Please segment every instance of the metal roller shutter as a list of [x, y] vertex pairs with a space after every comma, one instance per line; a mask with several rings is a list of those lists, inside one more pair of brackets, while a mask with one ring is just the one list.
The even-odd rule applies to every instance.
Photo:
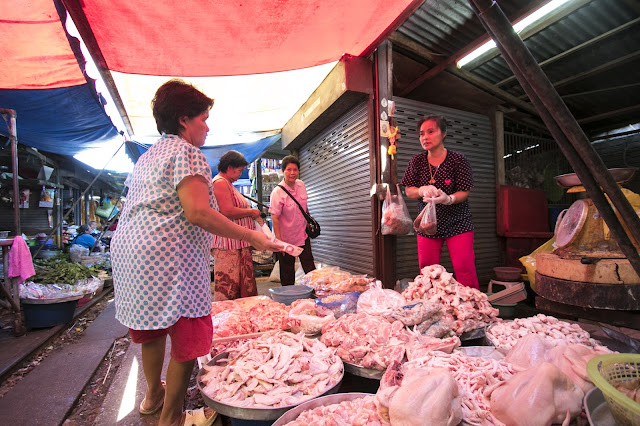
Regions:
[[369, 147], [371, 138], [369, 128], [367, 102], [356, 106], [311, 140], [300, 149], [301, 178], [305, 183], [309, 197], [308, 204], [310, 213], [321, 224], [321, 235], [312, 241], [312, 249], [316, 261], [339, 267], [353, 273], [374, 275], [373, 260], [371, 205], [369, 193], [371, 186], [369, 167]]
[[[447, 136], [445, 140], [445, 147], [464, 154], [470, 162], [473, 170], [474, 186], [469, 199], [475, 230], [474, 247], [477, 271], [481, 284], [492, 276], [492, 267], [499, 265], [499, 242], [496, 231], [495, 186], [494, 148], [492, 128], [488, 117], [481, 115], [401, 98], [394, 98], [396, 106], [396, 116], [402, 135], [398, 145], [398, 181], [401, 181], [409, 161], [412, 157], [423, 152], [416, 129], [417, 123], [423, 118], [430, 115], [442, 115], [446, 117], [448, 126]], [[413, 278], [419, 273], [416, 242], [414, 235], [397, 237], [396, 265], [398, 278]], [[412, 218], [417, 216], [417, 201], [405, 198]], [[447, 270], [453, 271], [446, 248], [440, 260]]]

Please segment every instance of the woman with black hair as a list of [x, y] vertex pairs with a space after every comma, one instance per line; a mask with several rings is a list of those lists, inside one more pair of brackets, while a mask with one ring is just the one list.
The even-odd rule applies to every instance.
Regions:
[[447, 124], [445, 118], [440, 116], [429, 116], [419, 122], [417, 128], [421, 145], [426, 152], [415, 156], [411, 159], [401, 182], [406, 186], [406, 195], [410, 198], [419, 199], [419, 213], [430, 199], [436, 203], [437, 227], [436, 235], [417, 233], [418, 256], [420, 269], [433, 264], [439, 264], [443, 245], [446, 242], [450, 255], [456, 280], [469, 287], [479, 288], [475, 265], [475, 256], [473, 248], [474, 230], [468, 199], [473, 183], [472, 171], [468, 160], [463, 154], [446, 149], [443, 142], [447, 132]]
[[[273, 231], [277, 239], [296, 246], [302, 247], [304, 251], [298, 256], [305, 274], [315, 269], [315, 264], [311, 248], [310, 238], [306, 235], [306, 219], [297, 203], [293, 199], [297, 200], [301, 207], [308, 213], [307, 203], [308, 197], [304, 182], [298, 178], [300, 166], [299, 160], [294, 156], [285, 156], [281, 165], [284, 176], [283, 181], [272, 191], [270, 201], [270, 211], [273, 223]], [[280, 251], [277, 256], [279, 261], [281, 285], [293, 285], [295, 281], [295, 257]]]
[[[248, 242], [215, 235], [213, 242], [214, 270], [214, 282], [212, 286], [212, 294], [215, 301], [228, 300], [257, 295], [257, 286], [253, 269], [252, 248]], [[220, 159], [218, 166], [219, 173], [213, 178], [214, 194], [218, 204], [220, 213], [235, 223], [247, 229], [255, 229], [255, 219], [262, 223], [260, 210], [251, 208], [248, 202], [233, 185], [241, 176], [248, 163], [242, 154], [232, 150], [224, 154]]]

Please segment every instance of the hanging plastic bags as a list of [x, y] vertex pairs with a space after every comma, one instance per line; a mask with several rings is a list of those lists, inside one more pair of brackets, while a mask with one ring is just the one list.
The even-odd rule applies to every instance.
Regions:
[[401, 194], [400, 187], [396, 185], [397, 191], [397, 195], [391, 194], [390, 188], [387, 188], [385, 199], [383, 203], [382, 210], [381, 231], [383, 235], [406, 235], [412, 233], [412, 221], [409, 212]]
[[437, 230], [436, 206], [434, 201], [428, 201], [426, 205], [420, 213], [414, 222], [413, 225], [415, 231], [421, 233], [428, 235], [436, 235]]

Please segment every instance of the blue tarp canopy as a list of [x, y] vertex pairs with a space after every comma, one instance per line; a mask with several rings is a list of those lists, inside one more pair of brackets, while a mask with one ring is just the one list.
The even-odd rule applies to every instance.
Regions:
[[[97, 147], [117, 137], [118, 132], [96, 99], [98, 95], [87, 83], [78, 86], [40, 90], [0, 90], [0, 105], [4, 108], [17, 110], [16, 124], [18, 141], [23, 144], [56, 154], [72, 156], [87, 148]], [[9, 136], [9, 131], [5, 120], [0, 120], [0, 133]]]
[[[222, 155], [231, 150], [239, 151], [249, 163], [255, 161], [266, 150], [274, 144], [279, 142], [281, 138], [280, 134], [272, 136], [267, 137], [251, 143], [235, 144], [220, 146], [204, 146], [200, 148], [207, 159], [212, 171], [213, 175], [217, 174], [217, 166]], [[134, 164], [138, 159], [149, 147], [149, 145], [145, 145], [134, 142], [126, 142], [125, 146], [127, 154]]]

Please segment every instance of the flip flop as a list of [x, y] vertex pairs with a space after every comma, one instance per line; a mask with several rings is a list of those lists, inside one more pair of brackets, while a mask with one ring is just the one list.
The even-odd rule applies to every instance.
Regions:
[[184, 426], [211, 426], [217, 417], [218, 413], [214, 411], [213, 415], [208, 418], [205, 415], [204, 408], [202, 407], [195, 410], [185, 410], [185, 417]]
[[[151, 415], [156, 413], [163, 407], [164, 399], [164, 395], [163, 398], [153, 407], [149, 409], [147, 409], [143, 408], [144, 403], [145, 405], [146, 397], [144, 398], [140, 404], [139, 409], [139, 413], [143, 415]], [[166, 384], [164, 381], [161, 382], [164, 389], [166, 386]]]

